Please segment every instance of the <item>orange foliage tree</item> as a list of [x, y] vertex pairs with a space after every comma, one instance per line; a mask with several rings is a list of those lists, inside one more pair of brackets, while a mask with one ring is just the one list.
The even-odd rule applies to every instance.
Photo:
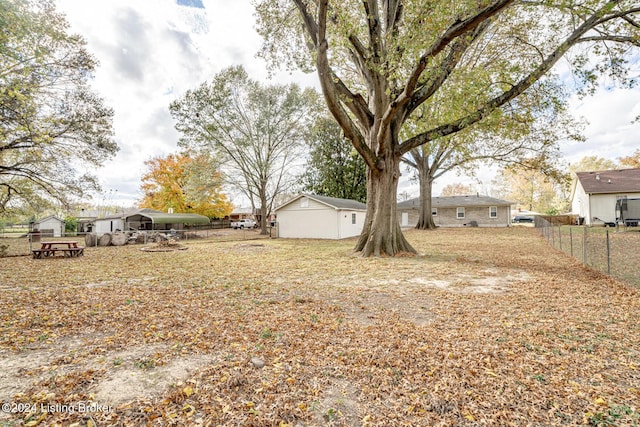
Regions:
[[634, 168], [640, 168], [640, 149], [638, 149], [631, 155], [626, 157], [622, 157], [618, 158], [619, 161], [621, 166], [625, 167]]
[[206, 154], [200, 154], [194, 157], [189, 153], [182, 153], [178, 154], [171, 154], [164, 158], [156, 157], [144, 162], [149, 171], [142, 177], [141, 189], [145, 194], [138, 206], [165, 211], [171, 208], [176, 212], [196, 213], [212, 218], [223, 218], [232, 212], [233, 206], [228, 200], [226, 195], [221, 192], [222, 182], [222, 175], [217, 169], [216, 161]]

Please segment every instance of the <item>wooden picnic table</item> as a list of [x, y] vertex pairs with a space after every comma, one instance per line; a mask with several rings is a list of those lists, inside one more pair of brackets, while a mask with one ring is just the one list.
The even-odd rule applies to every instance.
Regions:
[[57, 252], [61, 252], [64, 257], [78, 257], [83, 255], [84, 247], [78, 245], [78, 241], [42, 241], [40, 249], [32, 249], [33, 257], [35, 259], [40, 259], [56, 255]]

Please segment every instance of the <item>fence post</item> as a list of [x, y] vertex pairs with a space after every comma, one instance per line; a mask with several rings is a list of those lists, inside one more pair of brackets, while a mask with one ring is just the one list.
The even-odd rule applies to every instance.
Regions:
[[611, 266], [610, 247], [610, 239], [609, 230], [606, 230], [606, 237], [607, 257], [607, 274], [610, 275], [611, 273]]
[[573, 229], [571, 225], [569, 229], [570, 233], [569, 232], [570, 236], [570, 253], [573, 258], [574, 255], [573, 246], [572, 229]]
[[562, 252], [562, 234], [561, 225], [558, 225], [559, 239], [559, 248]]
[[587, 236], [587, 229], [585, 226], [583, 229], [583, 263], [586, 267], [587, 263], [587, 252], [586, 248]]

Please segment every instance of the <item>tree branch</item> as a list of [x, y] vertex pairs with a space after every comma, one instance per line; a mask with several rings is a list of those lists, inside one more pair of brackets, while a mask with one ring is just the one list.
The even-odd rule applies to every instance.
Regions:
[[[354, 147], [372, 169], [376, 167], [376, 158], [375, 154], [368, 146], [362, 134], [355, 125], [344, 109], [339, 98], [339, 94], [348, 95], [352, 101], [356, 101], [354, 96], [336, 77], [329, 66], [328, 51], [328, 42], [326, 38], [328, 0], [320, 0], [318, 11], [318, 31], [316, 39], [318, 41], [317, 50], [317, 66], [320, 83], [329, 109], [342, 128], [346, 136], [352, 143]], [[351, 106], [361, 105], [361, 103], [352, 102]], [[295, 0], [297, 3], [301, 0]]]
[[451, 25], [438, 40], [435, 41], [425, 52], [418, 61], [406, 84], [404, 92], [405, 96], [410, 96], [418, 85], [419, 79], [426, 67], [429, 59], [436, 56], [439, 53], [455, 39], [473, 29], [484, 21], [497, 14], [514, 2], [514, 0], [499, 0], [481, 10], [475, 15], [463, 21], [458, 21]]
[[610, 41], [618, 43], [628, 43], [640, 47], [640, 40], [632, 37], [615, 36], [607, 35], [599, 36], [584, 37], [579, 40], [579, 42], [593, 42], [606, 41]]
[[317, 37], [318, 31], [318, 26], [312, 16], [309, 12], [303, 0], [293, 0], [299, 11], [304, 23], [305, 28], [307, 33], [311, 39], [314, 46], [317, 50], [318, 45], [318, 41]]
[[[530, 87], [552, 68], [569, 49], [582, 41], [581, 37], [596, 26], [600, 22], [600, 14], [594, 13], [590, 18], [585, 21], [539, 65], [532, 71], [515, 84], [507, 91], [489, 100], [481, 107], [474, 112], [462, 118], [450, 123], [440, 126], [409, 139], [400, 145], [399, 149], [401, 153], [405, 153], [414, 148], [434, 139], [452, 134], [480, 121], [489, 113], [517, 97]], [[602, 10], [605, 10], [611, 4], [603, 6]]]
[[398, 0], [383, 0], [383, 12], [385, 19], [385, 29], [388, 34], [392, 34], [396, 32], [397, 28], [397, 24], [399, 23], [402, 12], [402, 3]]

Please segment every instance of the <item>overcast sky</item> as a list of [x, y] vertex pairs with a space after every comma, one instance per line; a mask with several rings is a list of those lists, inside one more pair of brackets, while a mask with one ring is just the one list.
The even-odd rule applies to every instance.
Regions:
[[[168, 109], [169, 104], [188, 90], [211, 78], [225, 67], [242, 64], [252, 78], [267, 81], [267, 74], [263, 61], [255, 56], [262, 42], [254, 29], [253, 8], [248, 0], [56, 0], [59, 10], [67, 16], [72, 32], [81, 34], [87, 41], [88, 49], [100, 62], [93, 81], [94, 88], [115, 111], [114, 125], [117, 143], [120, 147], [117, 157], [96, 172], [105, 191], [94, 199], [95, 204], [107, 202], [127, 207], [142, 197], [139, 191], [140, 179], [145, 170], [144, 160], [176, 152], [178, 136]], [[640, 125], [631, 123], [640, 113], [640, 90], [600, 90], [595, 97], [572, 101], [577, 116], [584, 116], [590, 123], [586, 130], [587, 143], [562, 145], [561, 150], [568, 161], [574, 162], [586, 155], [595, 155], [612, 159], [629, 154], [640, 147]], [[283, 71], [274, 78], [279, 83], [297, 82], [301, 85], [318, 87], [316, 75], [290, 74]], [[438, 180], [434, 189], [435, 196], [447, 183], [472, 181], [450, 174]], [[400, 190], [417, 197], [417, 186], [402, 181]], [[481, 174], [480, 179], [487, 185], [493, 176]], [[242, 200], [231, 197], [238, 205]]]

